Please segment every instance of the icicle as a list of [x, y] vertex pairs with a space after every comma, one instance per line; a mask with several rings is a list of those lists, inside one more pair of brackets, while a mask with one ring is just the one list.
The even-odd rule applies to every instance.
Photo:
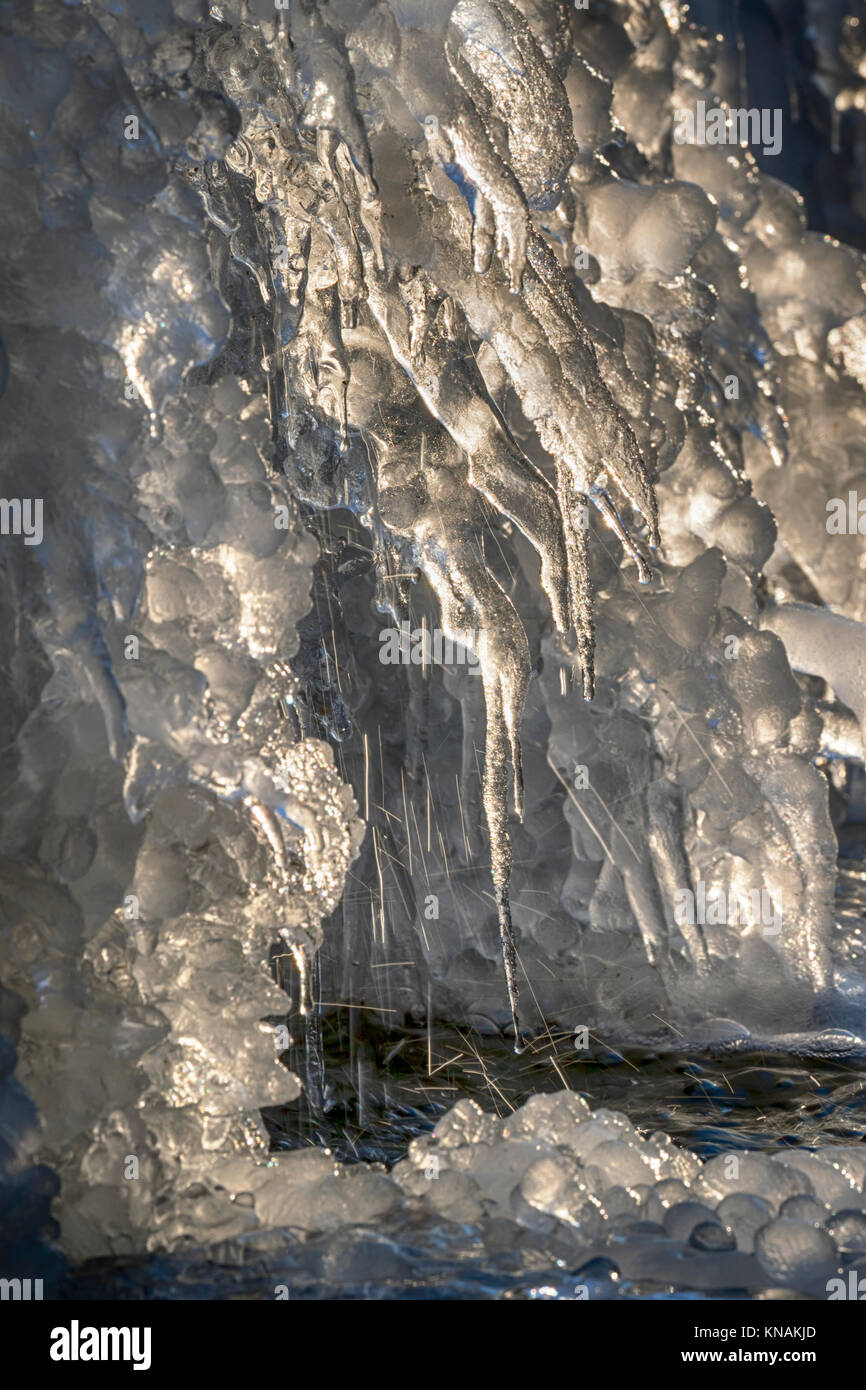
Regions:
[[[524, 1047], [521, 1031], [518, 1006], [517, 960], [510, 906], [509, 892], [512, 861], [512, 848], [507, 826], [508, 776], [507, 748], [508, 744], [507, 727], [499, 681], [485, 680], [487, 722], [483, 787], [483, 799], [491, 846], [491, 871], [496, 901], [505, 980], [512, 1020], [515, 1052], [520, 1053]], [[515, 800], [518, 794], [515, 780]]]
[[521, 1031], [518, 1008], [519, 996], [516, 972], [517, 962], [516, 950], [514, 945], [508, 884], [495, 888], [504, 971], [514, 1034], [514, 1042], [513, 1047], [515, 1054], [520, 1055], [525, 1051], [526, 1044]]
[[319, 952], [288, 939], [288, 933], [284, 931], [284, 936], [298, 972], [300, 997], [299, 1007], [304, 1026], [306, 1089], [309, 1104], [314, 1113], [321, 1113], [324, 1106], [324, 1088], [325, 1074], [321, 1014], [321, 977]]
[[592, 485], [589, 493], [590, 499], [613, 530], [626, 551], [637, 564], [640, 582], [644, 585], [650, 581], [652, 573], [644, 555], [628, 532], [606, 492], [596, 485]]

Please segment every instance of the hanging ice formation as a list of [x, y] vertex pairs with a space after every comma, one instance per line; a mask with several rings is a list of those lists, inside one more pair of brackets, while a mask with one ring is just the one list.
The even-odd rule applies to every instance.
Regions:
[[[531, 662], [519, 613], [478, 552], [484, 501], [519, 527], [538, 553], [542, 583], [557, 632], [575, 635], [575, 662], [587, 700], [594, 688], [593, 600], [589, 573], [587, 503], [591, 503], [619, 538], [644, 582], [650, 573], [644, 547], [659, 543], [652, 429], [639, 438], [618, 400], [635, 398], [637, 388], [622, 351], [611, 342], [600, 364], [574, 287], [539, 218], [556, 213], [578, 154], [567, 93], [559, 73], [520, 9], [506, 0], [440, 0], [412, 8], [411, 27], [402, 33], [387, 5], [340, 6], [337, 28], [319, 6], [302, 0], [290, 12], [223, 35], [208, 52], [208, 64], [241, 114], [242, 127], [224, 162], [206, 166], [199, 181], [210, 217], [229, 234], [232, 255], [250, 267], [272, 320], [267, 365], [276, 458], [316, 502], [327, 500], [321, 481], [360, 439], [369, 457], [370, 479], [342, 499], [372, 523], [383, 555], [381, 604], [399, 614], [391, 573], [422, 572], [439, 598], [443, 633], [456, 641], [471, 633], [482, 670], [486, 717], [483, 792], [506, 980], [516, 1045], [520, 1042], [517, 975], [510, 906], [509, 781], [518, 818], [524, 813], [520, 728]], [[509, 384], [550, 465], [543, 470], [517, 441], [495, 399]], [[369, 131], [360, 116], [359, 82], [375, 91], [379, 112]], [[554, 43], [567, 43], [565, 8], [555, 6]], [[247, 179], [254, 187], [252, 222], [241, 206]], [[486, 345], [487, 380], [472, 344]], [[638, 526], [621, 519], [623, 502], [638, 514]]]

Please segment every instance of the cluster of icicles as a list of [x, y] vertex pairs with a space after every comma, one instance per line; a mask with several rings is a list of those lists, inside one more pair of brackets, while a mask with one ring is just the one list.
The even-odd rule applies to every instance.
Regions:
[[[478, 553], [484, 501], [519, 527], [539, 555], [541, 579], [557, 631], [575, 634], [574, 652], [586, 699], [594, 692], [594, 641], [586, 505], [591, 501], [618, 536], [644, 582], [650, 575], [644, 547], [658, 544], [651, 438], [639, 441], [617, 399], [629, 398], [630, 374], [621, 353], [609, 352], [602, 371], [571, 284], [536, 218], [556, 207], [577, 154], [567, 94], [557, 68], [556, 31], [546, 53], [521, 11], [506, 0], [434, 0], [424, 8], [430, 43], [406, 42], [381, 7], [352, 36], [370, 65], [385, 74], [418, 133], [401, 147], [408, 177], [386, 208], [341, 42], [314, 5], [295, 6], [287, 29], [280, 14], [258, 27], [237, 27], [214, 43], [209, 62], [243, 121], [224, 163], [203, 169], [201, 187], [209, 217], [228, 235], [231, 253], [252, 270], [272, 317], [273, 337], [266, 359], [277, 457], [302, 456], [312, 430], [338, 455], [359, 432], [375, 470], [375, 525], [395, 571], [420, 570], [439, 598], [443, 633], [458, 642], [477, 632], [487, 722], [483, 790], [506, 978], [517, 1047], [521, 1039], [509, 896], [511, 849], [507, 826], [509, 785], [516, 815], [523, 814], [520, 727], [531, 662], [527, 637], [514, 606]], [[510, 433], [468, 344], [473, 333], [488, 344], [554, 468], [550, 481]], [[631, 536], [605, 485], [608, 479], [640, 515], [638, 537]], [[257, 216], [251, 224], [240, 206], [238, 177], [253, 181]], [[568, 35], [557, 36], [568, 60]]]

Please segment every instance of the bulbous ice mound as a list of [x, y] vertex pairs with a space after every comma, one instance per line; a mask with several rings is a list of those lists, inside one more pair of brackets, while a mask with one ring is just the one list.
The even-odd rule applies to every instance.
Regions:
[[[270, 1166], [244, 1172], [249, 1203], [224, 1229], [218, 1268], [201, 1264], [218, 1295], [305, 1298], [324, 1296], [395, 1298], [443, 1292], [452, 1296], [581, 1300], [644, 1297], [685, 1290], [696, 1296], [760, 1296], [844, 1299], [863, 1274], [866, 1236], [866, 1161], [860, 1145], [825, 1147], [814, 1152], [724, 1153], [703, 1162], [659, 1131], [643, 1136], [616, 1110], [595, 1109], [569, 1090], [534, 1097], [503, 1121], [462, 1099], [387, 1175], [379, 1165], [342, 1165], [320, 1148], [277, 1155]], [[183, 1298], [183, 1255], [108, 1274], [107, 1297], [116, 1287]], [[243, 1225], [253, 1206], [274, 1233], [252, 1238]]]
[[[317, 1040], [317, 958], [328, 916], [325, 999], [511, 1029], [583, 1025], [617, 1038], [799, 1038], [836, 1026], [864, 1034], [854, 940], [833, 928], [836, 852], [826, 769], [832, 757], [862, 760], [866, 706], [862, 574], [851, 537], [824, 525], [832, 499], [856, 497], [865, 383], [863, 257], [807, 230], [798, 195], [761, 171], [745, 143], [702, 139], [708, 109], [734, 120], [729, 53], [670, 4], [486, 0], [177, 3], [143, 19], [134, 6], [13, 5], [0, 36], [0, 109], [11, 148], [4, 164], [4, 518], [41, 518], [5, 537], [3, 868], [7, 980], [30, 1010], [3, 1023], [43, 1122], [41, 1157], [62, 1175], [65, 1246], [74, 1257], [181, 1244], [280, 1221], [251, 1175], [267, 1151], [258, 1108], [326, 1092]], [[422, 623], [475, 662], [386, 664], [379, 629]], [[277, 1060], [303, 1030], [308, 1054], [300, 1081]], [[20, 1165], [34, 1154], [31, 1117], [22, 1106]], [[322, 554], [303, 522], [317, 513]]]

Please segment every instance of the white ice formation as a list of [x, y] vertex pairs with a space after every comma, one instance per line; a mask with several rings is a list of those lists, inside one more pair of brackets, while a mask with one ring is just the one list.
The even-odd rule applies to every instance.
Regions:
[[[802, 201], [739, 144], [677, 144], [674, 114], [739, 100], [730, 52], [671, 0], [609, 0], [583, 12], [562, 0], [316, 0], [165, 3], [144, 17], [134, 6], [21, 0], [1, 21], [0, 100], [4, 132], [4, 494], [44, 502], [43, 543], [4, 537], [3, 647], [8, 671], [2, 793], [4, 1036], [19, 1048], [8, 1182], [36, 1185], [44, 1208], [60, 1175], [62, 1243], [72, 1258], [167, 1248], [302, 1222], [292, 1174], [334, 1172], [323, 1154], [268, 1159], [258, 1108], [322, 1090], [315, 977], [326, 918], [344, 982], [397, 947], [387, 1006], [398, 1015], [436, 1008], [457, 1020], [512, 1028], [533, 1030], [541, 1017], [627, 1037], [774, 1037], [861, 1026], [848, 940], [833, 935], [837, 844], [828, 804], [828, 759], [862, 757], [866, 607], [858, 536], [829, 530], [826, 504], [858, 490], [866, 409], [866, 298], [862, 255], [807, 229]], [[591, 1245], [612, 1215], [664, 1225], [668, 1206], [654, 1184], [675, 1179], [716, 1210], [696, 1159], [635, 1136], [593, 1166], [574, 1154], [501, 1152], [479, 1118], [487, 1153], [447, 1163], [434, 1200], [488, 1215], [479, 1191], [523, 1224], [559, 1222]], [[840, 1226], [780, 1216], [781, 1193], [825, 1197], [785, 1159], [761, 1159], [743, 1187], [773, 1215], [757, 1254], [736, 1243], [755, 1281], [805, 1287], [845, 1248]], [[450, 638], [475, 632], [482, 675], [383, 670], [372, 634], [417, 604]], [[358, 1168], [325, 1224], [365, 1220], [415, 1182], [412, 1157], [394, 1179]], [[324, 561], [303, 521], [312, 513], [352, 513], [366, 530], [370, 562]], [[277, 1060], [288, 1007], [277, 979], [293, 994], [306, 1029], [307, 1071], [301, 1082]], [[732, 902], [767, 895], [772, 921], [678, 912], [683, 894]], [[853, 38], [840, 70], [824, 74], [838, 111], [857, 108], [862, 86]], [[303, 637], [311, 590], [331, 615]], [[353, 864], [372, 895], [344, 890]], [[424, 922], [431, 877], [442, 912]], [[298, 672], [315, 648], [316, 680]], [[130, 1156], [141, 1176], [119, 1180]]]
[[[590, 1300], [655, 1295], [686, 1289], [707, 1297], [837, 1298], [866, 1272], [866, 1159], [859, 1144], [768, 1153], [722, 1153], [703, 1163], [660, 1131], [642, 1136], [621, 1113], [590, 1107], [570, 1090], [534, 1096], [506, 1119], [497, 1119], [466, 1098], [442, 1117], [431, 1134], [411, 1141], [407, 1157], [386, 1173], [381, 1165], [341, 1165], [324, 1149], [307, 1149], [275, 1156], [270, 1165], [253, 1168], [239, 1157], [220, 1176], [244, 1191], [222, 1228], [213, 1266], [188, 1278], [179, 1259], [147, 1267], [148, 1287], [194, 1298], [196, 1278], [257, 1297], [349, 1296], [374, 1298], [436, 1296], [437, 1289], [455, 1296]], [[202, 1216], [213, 1213], [201, 1196]]]

